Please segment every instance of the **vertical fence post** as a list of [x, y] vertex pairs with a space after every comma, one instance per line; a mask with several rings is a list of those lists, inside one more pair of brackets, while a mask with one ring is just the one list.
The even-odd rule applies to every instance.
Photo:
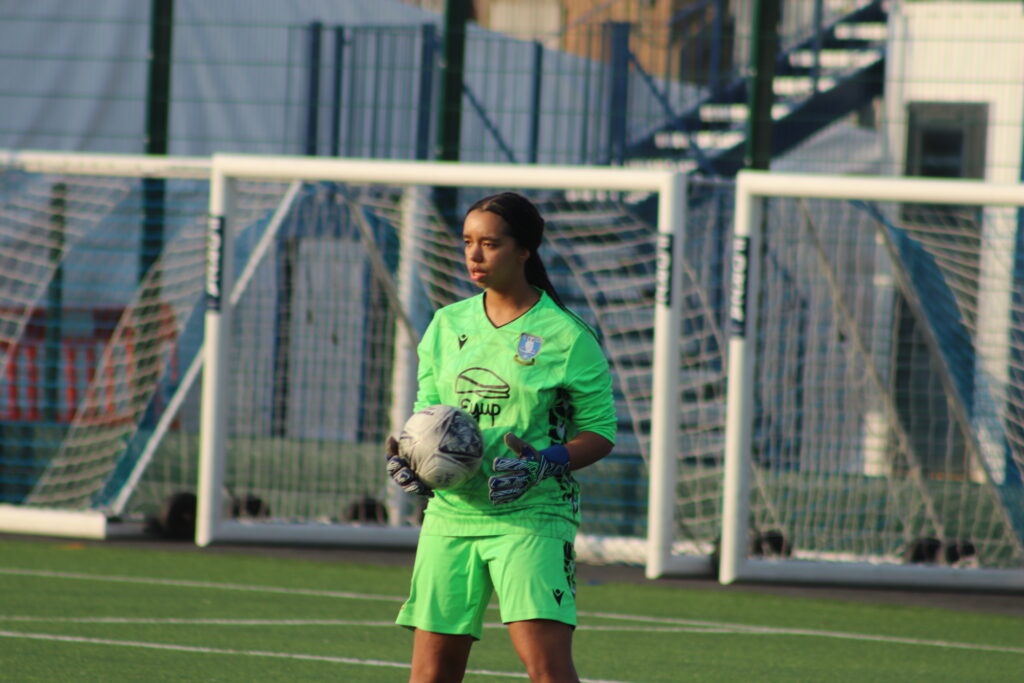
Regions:
[[614, 165], [620, 165], [624, 162], [627, 136], [628, 94], [628, 83], [630, 56], [629, 48], [630, 24], [623, 22], [610, 22], [606, 24], [610, 66], [609, 76], [608, 101], [609, 124], [608, 129], [608, 161]]
[[150, 154], [164, 154], [168, 152], [172, 49], [174, 10], [174, 0], [152, 0], [151, 5], [149, 54], [146, 106], [146, 128], [145, 153]]
[[[169, 125], [174, 10], [174, 0], [151, 0], [150, 49], [146, 104], [146, 137], [145, 150], [146, 154], [165, 155], [169, 152]], [[140, 304], [136, 313], [143, 338], [149, 339], [161, 296], [161, 283], [158, 272], [153, 272], [164, 247], [166, 214], [166, 180], [161, 178], [143, 178], [143, 231], [139, 260], [138, 283], [147, 287], [140, 293]], [[142, 412], [140, 426], [147, 426], [153, 421], [153, 415]], [[146, 379], [139, 377], [133, 391], [139, 391]], [[142, 348], [141, 353], [149, 353], [149, 348]], [[144, 342], [147, 346], [158, 342]]]
[[[59, 388], [61, 357], [61, 348], [63, 337], [63, 284], [64, 268], [62, 262], [64, 250], [67, 203], [67, 183], [57, 182], [52, 186], [50, 201], [50, 264], [53, 269], [53, 275], [48, 287], [46, 322], [45, 327], [45, 346], [43, 380], [43, 420], [56, 421], [60, 415], [60, 392]], [[74, 406], [68, 406], [69, 410], [74, 411]]]
[[532, 64], [531, 69], [532, 79], [529, 108], [530, 116], [528, 150], [527, 162], [533, 164], [537, 163], [540, 129], [540, 117], [543, 77], [544, 47], [539, 41], [534, 41], [533, 45]]
[[468, 0], [447, 0], [444, 20], [443, 53], [439, 126], [439, 159], [446, 161], [458, 161], [460, 156], [462, 101], [463, 97], [465, 48], [469, 6]]
[[813, 58], [811, 71], [812, 87], [812, 93], [817, 94], [820, 86], [821, 64], [821, 53], [823, 45], [823, 4], [824, 0], [815, 0], [813, 15], [813, 28], [814, 32], [813, 47]]
[[[437, 158], [444, 161], [458, 161], [460, 157], [462, 104], [464, 85], [464, 61], [467, 26], [470, 7], [470, 0], [446, 0], [445, 6], [441, 86], [438, 122], [439, 126]], [[442, 187], [435, 190], [436, 201], [439, 212], [447, 221], [454, 222], [457, 198], [456, 188]]]
[[714, 14], [712, 26], [711, 47], [708, 81], [708, 86], [712, 96], [716, 96], [721, 87], [721, 73], [723, 56], [724, 26], [725, 15], [727, 11], [726, 0], [714, 0]]
[[[591, 102], [600, 98], [592, 96], [592, 85], [596, 59], [586, 59], [583, 74], [583, 92], [581, 98], [581, 107], [574, 113], [578, 116], [579, 124], [579, 153], [578, 164], [590, 164], [594, 162], [590, 147]], [[588, 55], [592, 50], [594, 31], [589, 28], [586, 32]]]
[[312, 22], [307, 29], [307, 72], [306, 95], [306, 121], [303, 153], [310, 156], [317, 155], [318, 141], [319, 107], [321, 64], [321, 49], [323, 26], [322, 22]]
[[[174, 0], [151, 0], [149, 60], [146, 101], [145, 154], [166, 155], [169, 149], [169, 126]], [[144, 211], [143, 236], [140, 254], [138, 281], [142, 282], [162, 251], [164, 226], [165, 179], [147, 178], [143, 180]]]
[[345, 40], [345, 30], [343, 26], [335, 26], [333, 33], [334, 44], [333, 55], [331, 99], [330, 146], [330, 156], [335, 157], [341, 155], [341, 141], [342, 93], [344, 81], [343, 76]]
[[420, 160], [429, 160], [430, 148], [430, 128], [433, 103], [433, 94], [436, 59], [437, 32], [435, 25], [430, 23], [422, 25], [420, 38], [421, 42], [419, 72], [419, 92], [416, 119], [415, 159]]
[[772, 151], [772, 124], [773, 86], [778, 39], [777, 25], [780, 17], [780, 0], [755, 0], [753, 7], [750, 65], [751, 75], [748, 80], [748, 125], [745, 166], [752, 169], [767, 170], [770, 166]]

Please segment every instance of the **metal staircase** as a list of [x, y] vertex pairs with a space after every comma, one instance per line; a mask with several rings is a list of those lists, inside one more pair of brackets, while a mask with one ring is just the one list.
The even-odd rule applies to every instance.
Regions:
[[[878, 0], [840, 18], [813, 35], [780, 51], [775, 65], [773, 117], [773, 157], [784, 154], [828, 125], [871, 103], [883, 91], [887, 17], [883, 2]], [[697, 171], [707, 175], [732, 176], [743, 166], [747, 132], [747, 80], [738, 76], [658, 130], [628, 148], [627, 157], [632, 160], [673, 160], [683, 169]]]

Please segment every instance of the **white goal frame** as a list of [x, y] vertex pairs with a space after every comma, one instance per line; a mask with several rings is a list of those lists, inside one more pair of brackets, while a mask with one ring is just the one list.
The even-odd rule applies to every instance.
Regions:
[[210, 233], [207, 280], [207, 301], [214, 303], [206, 311], [199, 479], [195, 542], [200, 546], [226, 542], [333, 544], [343, 543], [372, 546], [411, 547], [418, 537], [418, 527], [394, 525], [267, 523], [226, 518], [225, 512], [224, 467], [227, 422], [226, 371], [230, 350], [232, 306], [221, 284], [233, 282], [231, 231], [223, 223], [230, 218], [236, 181], [321, 181], [465, 187], [504, 187], [658, 193], [659, 252], [655, 320], [652, 425], [649, 466], [648, 535], [646, 543], [632, 539], [580, 538], [577, 549], [580, 559], [587, 559], [590, 549], [611, 544], [621, 556], [602, 550], [597, 552], [603, 559], [646, 562], [648, 575], [708, 573], [710, 558], [672, 555], [678, 439], [677, 420], [679, 386], [678, 367], [681, 307], [680, 284], [686, 210], [686, 175], [672, 170], [336, 159], [253, 155], [214, 155], [211, 166]]
[[[866, 562], [828, 562], [751, 556], [749, 543], [754, 405], [755, 340], [760, 280], [759, 258], [746, 258], [738, 268], [734, 257], [730, 312], [733, 332], [729, 342], [727, 412], [723, 493], [722, 538], [719, 580], [722, 584], [746, 581], [913, 586], [917, 588], [1004, 591], [1024, 589], [1024, 571], [1011, 569], [988, 569], [927, 565], [874, 564]], [[734, 240], [747, 243], [746, 255], [760, 254], [763, 208], [766, 200], [774, 197], [907, 202], [967, 205], [999, 205], [1024, 207], [1024, 184], [1000, 185], [981, 181], [811, 175], [745, 170], [737, 176]]]

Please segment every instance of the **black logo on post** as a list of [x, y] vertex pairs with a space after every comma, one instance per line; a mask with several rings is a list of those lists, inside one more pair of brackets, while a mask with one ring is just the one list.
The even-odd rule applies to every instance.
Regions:
[[673, 279], [673, 272], [674, 268], [673, 253], [674, 235], [667, 233], [658, 233], [657, 238], [656, 285], [655, 301], [659, 304], [665, 306], [670, 306], [672, 301]]
[[747, 312], [747, 293], [749, 262], [749, 237], [739, 236], [733, 238], [733, 246], [730, 303], [730, 335], [741, 338], [745, 336], [745, 331]]
[[207, 253], [205, 295], [206, 309], [212, 311], [220, 311], [221, 307], [223, 288], [223, 267], [224, 251], [222, 247], [225, 225], [225, 220], [223, 216], [210, 216], [207, 243]]

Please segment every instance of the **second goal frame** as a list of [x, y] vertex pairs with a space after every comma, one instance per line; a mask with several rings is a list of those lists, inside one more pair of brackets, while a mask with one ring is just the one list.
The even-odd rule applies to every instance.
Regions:
[[[726, 444], [719, 579], [723, 583], [746, 581], [896, 585], [949, 589], [1014, 590], [1024, 589], [1024, 573], [1016, 559], [1000, 567], [979, 566], [950, 553], [946, 561], [931, 559], [927, 548], [914, 548], [924, 556], [900, 562], [842, 557], [797, 557], [780, 531], [775, 552], [769, 552], [751, 528], [757, 496], [766, 497], [764, 485], [755, 492], [752, 483], [779, 454], [764, 453], [767, 425], [761, 409], [773, 393], [804, 391], [782, 385], [783, 375], [757, 374], [770, 335], [759, 309], [768, 296], [787, 296], [801, 305], [804, 319], [815, 314], [806, 298], [799, 300], [793, 291], [811, 278], [795, 269], [826, 261], [819, 241], [824, 230], [853, 230], [840, 224], [839, 209], [850, 206], [863, 217], [878, 251], [892, 260], [891, 273], [875, 270], [875, 281], [860, 289], [831, 264], [820, 267], [817, 286], [822, 308], [830, 309], [838, 322], [822, 323], [842, 332], [838, 343], [850, 348], [865, 344], [849, 309], [874, 293], [869, 287], [884, 283], [918, 321], [920, 348], [928, 348], [932, 375], [940, 378], [952, 430], [957, 430], [967, 478], [992, 501], [1019, 491], [1019, 472], [1001, 430], [1013, 430], [1013, 419], [995, 405], [1012, 403], [1012, 387], [995, 399], [983, 396], [994, 366], [1015, 354], [1010, 312], [1018, 285], [1011, 266], [996, 279], [984, 272], [1002, 247], [992, 245], [984, 227], [996, 210], [1006, 210], [1002, 235], [1009, 235], [1010, 263], [1024, 204], [1024, 185], [997, 185], [980, 181], [832, 176], [743, 171], [737, 179], [731, 289]], [[990, 287], [976, 295], [976, 309], [946, 307], [954, 319], [943, 329], [930, 329], [943, 295], [952, 300], [948, 283], [925, 291], [927, 277], [940, 278], [944, 248], [952, 253], [954, 247], [981, 265], [973, 287]], [[982, 337], [995, 337], [998, 357], [994, 364], [977, 348], [972, 393], [964, 397], [956, 379], [964, 374], [951, 359], [950, 329], [966, 326], [976, 347]], [[992, 526], [1005, 540], [1006, 555], [1020, 556], [1021, 539], [1015, 527], [1012, 499], [1005, 498], [992, 514]], [[792, 498], [818, 484], [799, 470], [808, 464], [799, 460], [778, 470], [774, 485]], [[916, 477], [919, 487], [936, 486], [949, 500], [949, 482], [922, 482], [922, 465], [909, 455], [904, 466], [908, 480]], [[768, 295], [765, 268], [787, 277], [789, 293]], [[792, 239], [794, 256], [785, 272], [772, 239]], [[888, 442], [913, 451], [912, 436], [889, 423]], [[954, 244], [949, 235], [966, 223], [977, 239]], [[885, 481], [885, 473], [867, 464], [859, 481]], [[879, 373], [860, 348], [860, 376]], [[987, 295], [1000, 301], [987, 304], [991, 318], [1000, 318], [996, 331], [983, 319]], [[942, 534], [941, 513], [925, 500], [925, 514], [938, 515], [937, 533]], [[813, 353], [790, 349], [800, 363], [811, 362]], [[950, 544], [950, 550], [975, 549], [963, 540]], [[882, 397], [876, 401], [893, 416], [897, 410]], [[933, 541], [937, 549], [950, 541], [940, 536]], [[801, 395], [795, 410], [810, 400]], [[761, 439], [761, 452], [755, 448], [754, 438]], [[785, 324], [774, 318], [768, 328]], [[959, 212], [941, 207], [970, 207]], [[773, 376], [777, 385], [763, 384]], [[999, 291], [991, 283], [1001, 279]], [[775, 232], [764, 234], [769, 223]]]

